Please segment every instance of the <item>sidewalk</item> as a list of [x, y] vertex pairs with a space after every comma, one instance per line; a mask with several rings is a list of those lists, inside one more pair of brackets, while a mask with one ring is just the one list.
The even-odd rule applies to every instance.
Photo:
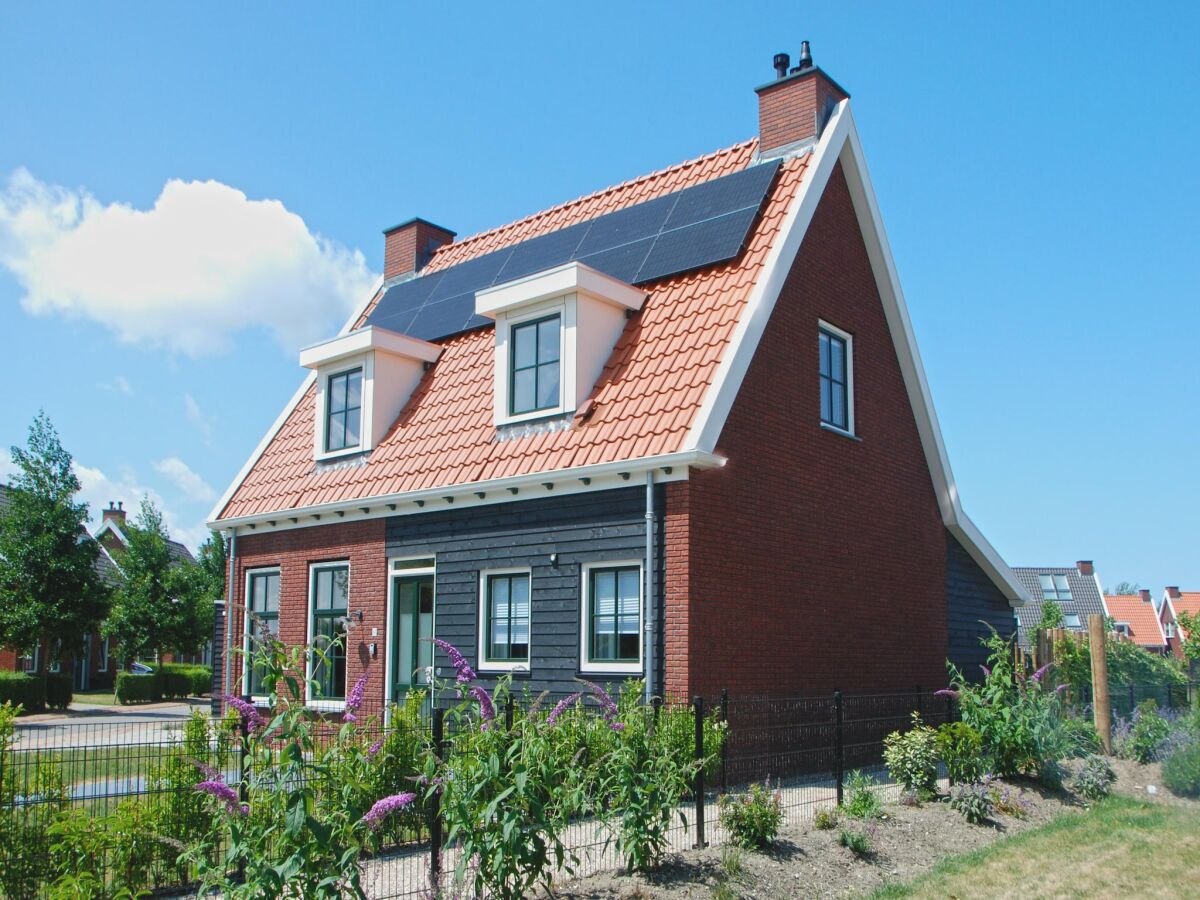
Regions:
[[194, 710], [208, 711], [211, 702], [203, 697], [125, 706], [72, 703], [66, 711], [52, 711], [20, 717], [14, 722], [20, 750], [41, 747], [63, 749], [99, 743], [112, 744], [133, 744], [161, 740], [161, 731], [178, 729]]

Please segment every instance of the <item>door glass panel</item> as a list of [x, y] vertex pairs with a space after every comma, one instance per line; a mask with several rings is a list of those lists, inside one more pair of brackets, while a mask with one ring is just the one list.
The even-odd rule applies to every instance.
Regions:
[[434, 599], [434, 585], [432, 576], [409, 576], [395, 578], [392, 639], [393, 683], [392, 700], [401, 701], [411, 686], [428, 684], [427, 669], [433, 663], [433, 647], [429, 640], [433, 635]]

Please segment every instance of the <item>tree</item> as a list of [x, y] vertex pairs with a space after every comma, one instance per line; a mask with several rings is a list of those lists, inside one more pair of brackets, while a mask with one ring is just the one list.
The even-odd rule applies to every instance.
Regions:
[[228, 566], [227, 544], [218, 532], [210, 532], [210, 536], [200, 548], [198, 555], [198, 564], [203, 574], [205, 592], [214, 603], [223, 599], [225, 594], [225, 583]]
[[1140, 593], [1141, 587], [1139, 583], [1127, 581], [1121, 581], [1109, 593], [1113, 595], [1134, 595]]
[[1042, 603], [1041, 616], [1038, 626], [1038, 630], [1048, 630], [1054, 628], [1061, 628], [1064, 624], [1063, 614], [1059, 605], [1056, 601], [1046, 601]]
[[7, 508], [0, 512], [0, 645], [26, 650], [54, 641], [65, 651], [81, 651], [84, 634], [97, 628], [108, 612], [109, 591], [95, 568], [100, 547], [86, 535], [87, 505], [76, 500], [80, 484], [72, 469], [72, 457], [64, 448], [46, 413], [40, 411], [30, 427], [26, 447], [12, 447], [12, 459], [18, 470], [10, 488]]
[[1200, 663], [1200, 614], [1191, 614], [1187, 612], [1180, 612], [1177, 618], [1177, 628], [1183, 640], [1181, 646], [1182, 652], [1192, 665]]
[[118, 556], [123, 580], [114, 595], [111, 612], [104, 633], [115, 642], [119, 657], [126, 661], [156, 652], [190, 653], [196, 651], [212, 636], [213, 602], [207, 591], [207, 578], [201, 566], [186, 559], [173, 559], [168, 544], [169, 536], [161, 513], [148, 498], [143, 498], [137, 519], [124, 530], [129, 544]]

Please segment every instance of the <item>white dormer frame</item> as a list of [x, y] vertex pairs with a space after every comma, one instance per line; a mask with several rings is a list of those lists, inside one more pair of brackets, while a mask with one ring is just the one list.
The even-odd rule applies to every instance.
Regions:
[[[628, 313], [640, 310], [648, 293], [581, 263], [572, 262], [532, 275], [476, 292], [476, 314], [495, 320], [494, 419], [496, 425], [513, 424], [573, 413], [591, 392], [623, 330]], [[556, 314], [560, 315], [559, 373], [559, 402], [554, 406], [516, 415], [511, 413], [511, 334], [514, 326]]]
[[[442, 350], [440, 346], [385, 329], [368, 326], [303, 349], [300, 354], [300, 365], [316, 372], [313, 457], [318, 461], [332, 460], [369, 451], [379, 443], [394, 423], [422, 376], [427, 364], [435, 362]], [[329, 451], [326, 446], [327, 393], [330, 378], [358, 368], [363, 369], [359, 444]]]

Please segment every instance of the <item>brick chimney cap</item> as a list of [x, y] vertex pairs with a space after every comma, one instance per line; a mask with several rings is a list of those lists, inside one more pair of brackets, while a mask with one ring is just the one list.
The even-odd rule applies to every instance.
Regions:
[[403, 228], [417, 224], [423, 224], [456, 238], [457, 233], [449, 229], [431, 222], [421, 217], [414, 217], [388, 228], [383, 230], [383, 234], [387, 235]]
[[774, 88], [794, 83], [800, 80], [818, 75], [822, 77], [841, 93], [844, 97], [849, 98], [850, 94], [818, 66], [812, 66], [801, 71], [790, 74], [783, 78], [776, 79], [761, 85], [754, 89], [756, 93], [761, 94]]

